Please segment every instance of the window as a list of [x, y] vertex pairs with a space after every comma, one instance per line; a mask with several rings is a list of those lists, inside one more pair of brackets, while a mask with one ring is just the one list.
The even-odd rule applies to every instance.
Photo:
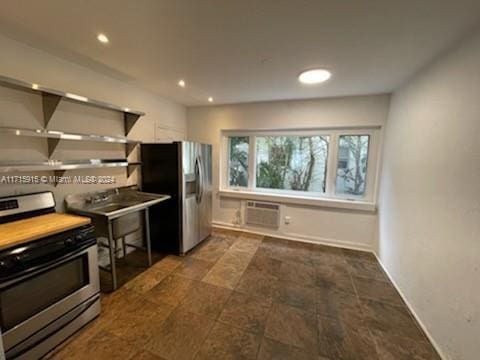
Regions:
[[313, 192], [319, 192], [323, 193], [325, 191], [326, 169], [328, 153], [328, 136], [263, 136], [261, 137], [256, 137], [256, 187], [261, 188]]
[[338, 129], [266, 131], [227, 132], [224, 137], [224, 150], [228, 155], [225, 164], [226, 173], [222, 174], [222, 188], [242, 188], [246, 191], [269, 194], [279, 194], [291, 196], [334, 198], [353, 200], [373, 201], [377, 161], [376, 156], [376, 146], [379, 129]]
[[338, 144], [339, 148], [338, 153], [338, 161], [336, 179], [336, 194], [348, 194], [362, 197], [365, 192], [365, 188], [367, 172], [369, 141], [370, 135], [340, 135]]
[[229, 138], [229, 185], [233, 187], [248, 187], [248, 172], [249, 150], [249, 137], [245, 136], [239, 137], [233, 136]]

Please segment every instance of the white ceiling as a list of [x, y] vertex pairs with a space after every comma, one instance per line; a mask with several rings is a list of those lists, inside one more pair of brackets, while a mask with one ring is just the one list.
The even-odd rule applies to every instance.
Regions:
[[[1, 0], [0, 31], [9, 36], [111, 76], [136, 83], [140, 86], [187, 105], [207, 105], [207, 96], [213, 96], [216, 103], [225, 103], [351, 95], [390, 92], [436, 55], [469, 31], [480, 18], [480, 1], [475, 0], [267, 0], [78, 0]], [[296, 78], [300, 70], [322, 66], [331, 70], [334, 76], [326, 83], [319, 86], [301, 86]], [[95, 39], [98, 31], [106, 33], [112, 42], [107, 46], [101, 44]], [[178, 87], [177, 81], [182, 78], [188, 83], [185, 89]]]

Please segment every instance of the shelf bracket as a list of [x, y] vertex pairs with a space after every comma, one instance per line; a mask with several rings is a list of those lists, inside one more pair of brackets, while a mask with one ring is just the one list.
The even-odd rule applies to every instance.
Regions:
[[60, 139], [54, 138], [49, 138], [47, 139], [48, 149], [48, 155], [49, 159], [51, 158], [60, 141]]
[[139, 164], [132, 163], [134, 164], [128, 164], [127, 169], [127, 178], [129, 178], [135, 171], [139, 166]]
[[[55, 178], [56, 179], [60, 177], [63, 177], [66, 171], [67, 170], [54, 170], [54, 174]], [[57, 182], [59, 181], [55, 181], [54, 186], [55, 187], [57, 187], [59, 183]]]
[[45, 128], [47, 127], [58, 105], [62, 98], [61, 96], [53, 94], [42, 92], [42, 102], [43, 108], [44, 124]]
[[66, 171], [67, 170], [54, 170], [54, 174], [56, 177], [60, 177], [64, 176], [64, 175]]
[[137, 144], [135, 143], [127, 143], [125, 144], [126, 146], [126, 156], [128, 157], [132, 152]]
[[124, 112], [125, 133], [125, 136], [127, 136], [136, 123], [140, 116], [140, 115]]

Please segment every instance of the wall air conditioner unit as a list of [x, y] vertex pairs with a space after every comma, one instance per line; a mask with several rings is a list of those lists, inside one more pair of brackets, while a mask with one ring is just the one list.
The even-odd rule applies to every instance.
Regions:
[[253, 201], [246, 201], [245, 214], [245, 224], [248, 225], [260, 226], [275, 229], [279, 229], [280, 219], [280, 205], [278, 204], [265, 202]]

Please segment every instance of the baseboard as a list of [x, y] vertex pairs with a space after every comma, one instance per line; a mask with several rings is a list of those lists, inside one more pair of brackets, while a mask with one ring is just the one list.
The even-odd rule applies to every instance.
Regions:
[[370, 247], [353, 244], [352, 243], [306, 236], [297, 234], [284, 235], [280, 235], [268, 233], [257, 230], [248, 229], [241, 226], [237, 226], [227, 223], [214, 221], [212, 226], [233, 231], [243, 232], [266, 236], [270, 236], [283, 239], [308, 243], [318, 244], [342, 248], [346, 248], [356, 250], [372, 252], [385, 273], [399, 294], [413, 316], [439, 355], [442, 360], [447, 360], [447, 357], [444, 355], [439, 346], [429, 332], [407, 299], [398, 286], [389, 272], [386, 268], [381, 260], [376, 253]]
[[262, 231], [258, 229], [251, 229], [243, 227], [239, 225], [236, 226], [232, 224], [218, 221], [213, 221], [213, 226], [219, 228], [236, 231], [250, 233], [258, 235], [275, 237], [282, 239], [307, 243], [324, 245], [341, 248], [363, 251], [373, 252], [371, 247], [367, 245], [353, 243], [351, 242], [341, 241], [298, 234], [291, 233], [289, 234], [274, 234]]
[[447, 360], [447, 358], [437, 343], [432, 336], [428, 331], [426, 327], [417, 314], [414, 309], [393, 278], [381, 260], [375, 252], [374, 253], [375, 257], [385, 273], [399, 294], [413, 316], [432, 345], [442, 360]]

